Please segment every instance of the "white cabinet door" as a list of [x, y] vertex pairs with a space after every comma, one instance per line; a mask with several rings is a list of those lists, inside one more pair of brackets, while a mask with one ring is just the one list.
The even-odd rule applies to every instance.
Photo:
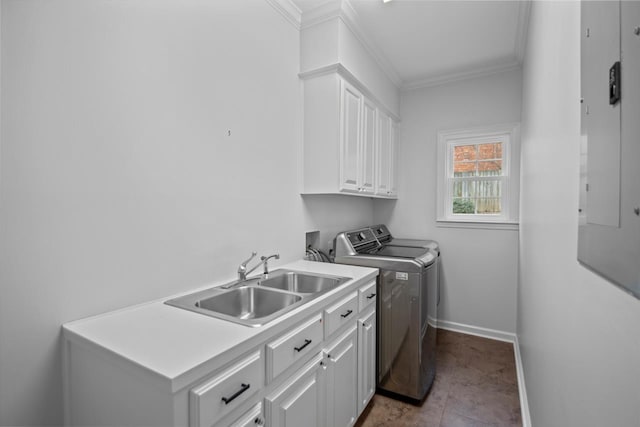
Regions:
[[363, 97], [363, 109], [362, 132], [360, 155], [360, 172], [359, 191], [368, 194], [373, 194], [375, 191], [375, 174], [377, 143], [377, 110], [375, 104]]
[[397, 170], [396, 166], [397, 158], [397, 123], [388, 115], [382, 111], [378, 111], [378, 133], [377, 154], [376, 187], [375, 194], [384, 197], [397, 197], [396, 180], [396, 174]]
[[352, 86], [343, 80], [341, 83], [341, 107], [340, 140], [341, 146], [340, 157], [340, 190], [358, 192], [360, 183], [359, 168], [360, 141], [362, 110], [362, 96], [360, 92]]
[[327, 385], [326, 396], [327, 412], [326, 423], [327, 427], [344, 427], [353, 425], [357, 417], [357, 332], [355, 324], [331, 345], [325, 349], [327, 364]]
[[391, 129], [390, 133], [389, 156], [390, 159], [389, 164], [389, 190], [388, 195], [391, 197], [397, 197], [397, 179], [398, 145], [398, 127], [395, 121], [391, 120], [390, 125]]
[[375, 307], [357, 320], [358, 328], [358, 413], [362, 412], [375, 392], [376, 382], [375, 384], [376, 354], [376, 312]]
[[391, 152], [391, 118], [386, 114], [382, 112], [379, 112], [378, 117], [378, 127], [379, 131], [378, 142], [377, 169], [377, 173], [376, 194], [386, 196], [390, 194], [390, 180], [391, 176], [390, 173], [392, 161]]
[[286, 427], [297, 426], [320, 427], [324, 425], [325, 417], [324, 393], [326, 389], [325, 384], [325, 369], [323, 353], [320, 353], [314, 358], [289, 380], [270, 395], [266, 397], [267, 417], [270, 421], [268, 425], [272, 427]]

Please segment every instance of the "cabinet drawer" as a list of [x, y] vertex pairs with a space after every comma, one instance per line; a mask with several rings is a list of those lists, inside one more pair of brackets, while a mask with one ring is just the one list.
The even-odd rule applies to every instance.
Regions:
[[325, 338], [328, 338], [331, 334], [337, 330], [343, 325], [356, 318], [358, 309], [358, 293], [354, 291], [354, 292], [346, 296], [346, 297], [335, 304], [324, 310], [325, 328]]
[[228, 417], [234, 420], [230, 424], [229, 420], [223, 420], [214, 426], [217, 427], [253, 427], [260, 426], [265, 424], [262, 401], [258, 403], [245, 412], [239, 417], [235, 418], [233, 414]]
[[305, 357], [315, 347], [323, 341], [322, 318], [321, 312], [298, 327], [280, 337], [266, 346], [267, 371], [267, 382], [273, 379], [299, 359]]
[[359, 308], [360, 311], [364, 310], [367, 307], [376, 302], [377, 290], [376, 281], [374, 281], [362, 287], [358, 290]]
[[229, 413], [252, 396], [264, 386], [264, 361], [260, 350], [246, 357], [190, 391], [190, 425], [199, 427], [204, 426], [210, 426], [222, 417]]

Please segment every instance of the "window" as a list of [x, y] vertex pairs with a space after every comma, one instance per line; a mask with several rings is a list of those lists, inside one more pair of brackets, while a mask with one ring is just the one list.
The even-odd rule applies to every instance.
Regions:
[[517, 125], [502, 125], [484, 128], [439, 132], [438, 137], [438, 222], [442, 225], [461, 223], [469, 225], [478, 224], [517, 224], [518, 192], [519, 181], [518, 158], [519, 153]]

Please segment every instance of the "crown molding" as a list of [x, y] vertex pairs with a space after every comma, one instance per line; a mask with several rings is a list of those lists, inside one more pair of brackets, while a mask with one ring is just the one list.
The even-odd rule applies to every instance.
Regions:
[[402, 85], [401, 90], [406, 91], [419, 89], [441, 85], [457, 81], [472, 79], [487, 76], [493, 74], [515, 70], [521, 68], [521, 63], [515, 59], [498, 64], [493, 64], [482, 67], [474, 67], [467, 70], [452, 73], [433, 75], [427, 76], [406, 82]]
[[515, 43], [515, 56], [518, 62], [522, 64], [526, 50], [526, 46], [531, 5], [531, 0], [524, 0], [519, 2], [519, 6], [516, 38]]
[[301, 28], [303, 30], [323, 23], [333, 19], [340, 19], [361, 43], [367, 52], [393, 84], [399, 89], [403, 82], [395, 68], [362, 28], [359, 23], [359, 19], [356, 11], [348, 0], [328, 0], [317, 7], [304, 13], [302, 17]]
[[343, 0], [343, 12], [342, 19], [348, 27], [365, 48], [382, 70], [396, 87], [401, 88], [403, 81], [396, 69], [373, 41], [362, 28], [359, 23], [360, 19], [358, 17], [357, 13], [351, 4], [349, 0]]
[[335, 18], [339, 18], [340, 16], [342, 7], [341, 0], [327, 0], [316, 7], [307, 11], [302, 14], [301, 27], [303, 30], [320, 24]]
[[531, 7], [531, 0], [521, 0], [519, 3], [516, 34], [516, 38], [514, 44], [514, 50], [513, 59], [500, 63], [487, 65], [483, 67], [475, 67], [453, 73], [432, 75], [406, 81], [402, 85], [400, 89], [404, 91], [426, 88], [458, 81], [482, 77], [497, 73], [511, 71], [522, 67], [526, 46], [529, 19]]
[[319, 68], [299, 73], [298, 77], [303, 80], [307, 80], [308, 79], [336, 73], [343, 75], [346, 73], [350, 76], [352, 75], [342, 64], [338, 63], [327, 65]]
[[299, 31], [301, 29], [302, 13], [300, 9], [294, 4], [292, 0], [264, 0], [271, 6], [279, 13], [295, 28]]

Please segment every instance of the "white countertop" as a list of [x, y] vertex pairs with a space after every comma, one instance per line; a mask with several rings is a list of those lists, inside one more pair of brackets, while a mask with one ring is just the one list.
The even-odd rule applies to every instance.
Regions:
[[174, 391], [198, 375], [199, 367], [210, 369], [210, 365], [215, 359], [236, 348], [242, 351], [259, 336], [267, 336], [269, 332], [277, 333], [284, 328], [286, 320], [297, 317], [301, 318], [313, 312], [316, 307], [348, 288], [356, 288], [375, 278], [378, 269], [336, 264], [321, 263], [302, 260], [278, 267], [305, 272], [351, 277], [346, 283], [260, 327], [250, 327], [204, 315], [164, 304], [171, 297], [63, 324], [64, 337], [73, 341], [89, 342], [144, 368], [170, 382]]

